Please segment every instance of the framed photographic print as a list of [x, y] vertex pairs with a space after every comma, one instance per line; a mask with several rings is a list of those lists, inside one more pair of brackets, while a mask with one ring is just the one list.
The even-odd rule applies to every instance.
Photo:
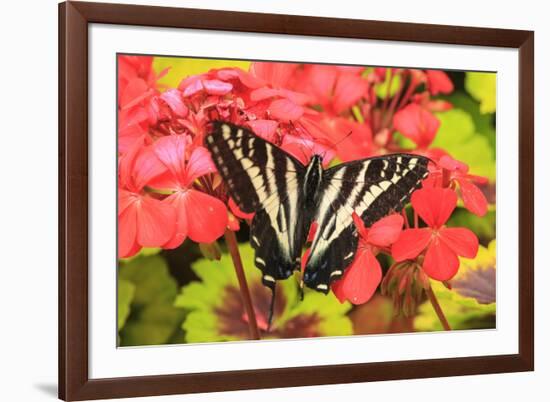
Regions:
[[60, 267], [59, 389], [62, 400], [75, 400], [340, 383], [534, 370], [533, 312], [533, 32], [524, 31], [111, 4], [68, 2], [60, 4]]

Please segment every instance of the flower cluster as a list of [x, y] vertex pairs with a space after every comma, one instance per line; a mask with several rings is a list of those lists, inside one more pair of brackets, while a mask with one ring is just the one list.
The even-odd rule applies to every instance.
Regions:
[[[355, 259], [341, 280], [334, 283], [332, 288], [338, 299], [360, 304], [369, 300], [382, 280], [382, 268], [376, 256], [382, 252], [396, 260], [384, 280], [384, 290], [400, 296], [415, 283], [425, 287], [428, 278], [447, 282], [458, 270], [458, 256], [475, 257], [478, 245], [477, 237], [466, 228], [447, 228], [446, 224], [460, 197], [465, 207], [479, 217], [487, 213], [487, 200], [478, 186], [487, 179], [469, 174], [467, 165], [453, 159], [447, 151], [432, 146], [441, 124], [435, 113], [452, 109], [452, 104], [433, 96], [453, 92], [453, 83], [443, 71], [430, 70], [331, 66], [327, 65], [254, 62], [247, 71], [237, 68], [214, 69], [202, 74], [183, 77], [177, 88], [163, 88], [157, 82], [166, 72], [154, 73], [151, 57], [120, 55], [119, 59], [118, 96], [119, 197], [118, 202], [119, 238], [118, 251], [121, 258], [134, 255], [143, 247], [177, 248], [187, 238], [202, 244], [212, 243], [229, 230], [238, 230], [240, 220], [251, 218], [239, 210], [229, 197], [203, 143], [212, 121], [221, 120], [244, 126], [295, 156], [305, 164], [313, 153], [325, 155], [324, 162], [328, 164], [331, 160], [346, 161], [394, 152], [403, 152], [400, 138], [411, 140], [415, 147], [406, 151], [428, 156], [435, 162], [422, 188], [413, 193], [414, 224], [410, 224], [406, 215], [393, 214], [366, 228], [360, 219], [355, 218], [360, 240]], [[421, 227], [418, 217], [426, 224]], [[403, 269], [404, 264], [415, 268]]]

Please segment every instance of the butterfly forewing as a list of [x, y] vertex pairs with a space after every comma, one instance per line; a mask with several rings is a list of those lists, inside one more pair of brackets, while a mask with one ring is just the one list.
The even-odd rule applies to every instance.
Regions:
[[314, 219], [319, 226], [312, 243], [310, 255], [304, 273], [304, 282], [307, 286], [326, 293], [332, 281], [342, 276], [346, 267], [350, 265], [354, 258], [358, 240], [353, 218], [354, 211], [368, 227], [392, 211], [400, 211], [409, 200], [412, 192], [420, 186], [422, 179], [427, 176], [428, 159], [420, 156], [403, 154], [396, 154], [350, 162], [339, 165], [325, 171], [319, 192], [318, 208], [314, 215]]
[[303, 214], [304, 196], [303, 192], [305, 168], [299, 161], [274, 145], [254, 134], [245, 128], [225, 123], [215, 123], [213, 132], [206, 138], [206, 144], [211, 153], [215, 164], [226, 185], [228, 192], [242, 211], [255, 214], [251, 227], [250, 241], [255, 251], [255, 264], [263, 273], [263, 283], [273, 289], [276, 280], [285, 279], [298, 267], [304, 241], [305, 225]]

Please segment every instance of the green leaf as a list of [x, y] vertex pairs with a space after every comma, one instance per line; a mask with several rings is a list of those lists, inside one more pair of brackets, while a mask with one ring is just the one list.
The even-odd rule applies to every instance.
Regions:
[[[177, 292], [177, 284], [170, 274], [166, 263], [163, 257], [159, 255], [140, 256], [128, 262], [121, 262], [118, 275], [120, 284], [125, 282], [131, 284], [134, 288], [134, 292], [131, 307], [131, 311], [124, 326], [120, 332], [120, 342], [121, 346], [150, 345], [166, 344], [177, 330], [184, 316], [184, 312], [174, 307], [173, 303]], [[122, 290], [119, 286], [119, 298]]]
[[461, 91], [457, 91], [448, 96], [442, 97], [453, 104], [454, 108], [461, 109], [469, 113], [475, 125], [475, 131], [480, 134], [486, 137], [494, 151], [496, 147], [495, 114], [481, 114], [479, 108], [479, 103], [474, 100], [468, 95]]
[[130, 313], [130, 305], [134, 295], [135, 290], [135, 286], [130, 282], [126, 280], [120, 279], [118, 281], [118, 290], [117, 301], [118, 307], [117, 318], [118, 324], [117, 326], [119, 331], [123, 327]]
[[465, 80], [465, 89], [470, 93], [472, 97], [480, 102], [480, 113], [493, 113], [496, 109], [496, 73], [471, 72], [467, 72]]
[[158, 81], [159, 86], [165, 86], [169, 88], [177, 88], [183, 79], [191, 75], [205, 73], [212, 69], [232, 67], [237, 67], [247, 71], [251, 63], [246, 61], [230, 60], [203, 59], [197, 58], [173, 57], [155, 57], [153, 60], [153, 69], [158, 74], [168, 68], [168, 73]]
[[494, 182], [496, 175], [496, 171], [494, 151], [486, 137], [480, 134], [476, 133], [474, 122], [470, 114], [461, 109], [453, 109], [443, 113], [437, 113], [437, 117], [441, 121], [441, 125], [431, 147], [438, 147], [443, 149], [450, 153], [452, 157], [469, 165], [469, 173], [486, 177]]
[[[193, 262], [192, 269], [201, 280], [184, 286], [175, 301], [175, 306], [189, 311], [182, 326], [186, 334], [186, 342], [200, 342], [227, 341], [244, 339], [220, 330], [220, 318], [218, 311], [228, 304], [228, 289], [239, 289], [231, 257], [228, 253], [223, 252], [219, 261], [212, 261], [204, 258]], [[289, 328], [285, 326], [291, 319], [297, 319], [293, 323], [299, 322], [307, 316], [315, 316], [317, 320], [315, 326], [316, 332], [326, 336], [348, 335], [352, 334], [352, 326], [351, 321], [345, 314], [352, 308], [349, 303], [341, 304], [332, 293], [326, 296], [314, 291], [306, 290], [304, 301], [300, 300], [296, 278], [292, 277], [286, 280], [277, 282], [277, 294], [282, 295], [285, 302], [283, 312], [274, 319], [271, 333], [264, 334], [264, 338], [275, 338], [277, 329], [283, 332]], [[262, 295], [269, 292], [261, 283], [261, 271], [254, 266], [254, 251], [249, 244], [240, 244], [239, 249], [248, 285], [254, 300], [264, 300]], [[256, 306], [259, 315], [266, 315], [266, 305], [261, 307]]]
[[[384, 82], [375, 85], [374, 88], [376, 94], [379, 98], [383, 99], [387, 96], [391, 97], [396, 94], [401, 84], [401, 76], [391, 72], [392, 68], [386, 68], [386, 76]], [[389, 88], [389, 94], [388, 91], [388, 86]]]
[[302, 302], [297, 301], [295, 306], [286, 318], [290, 319], [301, 314], [314, 314], [321, 318], [318, 328], [323, 336], [344, 336], [353, 334], [353, 326], [351, 321], [346, 315], [350, 310], [352, 306], [349, 302], [340, 303], [333, 293], [331, 292], [326, 295], [315, 291], [307, 290]]

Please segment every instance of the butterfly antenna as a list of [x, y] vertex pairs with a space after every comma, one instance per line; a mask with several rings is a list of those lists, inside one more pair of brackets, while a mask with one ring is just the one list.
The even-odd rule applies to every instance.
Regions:
[[[331, 143], [331, 148], [335, 150], [336, 150], [337, 145], [338, 145], [347, 139], [352, 133], [352, 131], [349, 132], [349, 133], [342, 138], [340, 139], [336, 142], [332, 144]], [[322, 158], [324, 159], [328, 150], [327, 148], [323, 153]]]
[[299, 148], [304, 158], [305, 163], [307, 163], [309, 159], [308, 156], [304, 150], [302, 145], [301, 143]]
[[276, 296], [276, 285], [273, 285], [272, 292], [272, 296], [269, 309], [267, 327], [267, 332], [270, 332], [270, 330], [274, 313], [275, 300]]
[[334, 148], [341, 143], [351, 136], [351, 135], [353, 131], [351, 130], [349, 133], [332, 145], [333, 149]]
[[[301, 127], [297, 127], [292, 121], [289, 121], [289, 125], [291, 126], [293, 131], [298, 135], [296, 136], [300, 139], [300, 143], [301, 147], [305, 147], [309, 150], [311, 155], [315, 154], [314, 153], [314, 147], [306, 142], [306, 141], [305, 137], [304, 139], [301, 132], [304, 131]], [[308, 160], [307, 155], [304, 155], [307, 157], [304, 159]], [[303, 148], [302, 151], [304, 153]]]

